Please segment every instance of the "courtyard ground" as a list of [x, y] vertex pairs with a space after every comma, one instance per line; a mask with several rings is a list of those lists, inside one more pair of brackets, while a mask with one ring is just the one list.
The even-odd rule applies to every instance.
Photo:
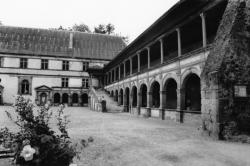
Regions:
[[[81, 154], [81, 160], [74, 161], [80, 166], [250, 166], [250, 145], [246, 144], [226, 142], [222, 141], [215, 141], [202, 136], [196, 126], [189, 124], [179, 124], [169, 120], [147, 119], [136, 117], [126, 113], [102, 113], [90, 111], [88, 108], [78, 108], [66, 108], [66, 114], [70, 114], [70, 118], [71, 122], [69, 126], [69, 132], [74, 141], [78, 141], [92, 136], [94, 140]], [[4, 110], [12, 109], [9, 107], [0, 107], [0, 127], [8, 126], [9, 127], [14, 125], [5, 117]], [[6, 161], [0, 159], [0, 166], [7, 166]]]

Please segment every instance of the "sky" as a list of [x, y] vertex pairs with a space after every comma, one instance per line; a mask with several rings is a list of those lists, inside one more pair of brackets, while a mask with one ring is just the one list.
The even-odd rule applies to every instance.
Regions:
[[100, 24], [105, 24], [112, 23], [115, 27], [115, 33], [129, 37], [129, 42], [131, 42], [144, 31], [179, 0], [0, 0], [0, 20], [4, 25], [24, 27], [43, 28], [58, 28], [61, 24], [64, 28], [71, 27], [75, 24], [83, 23], [89, 26], [92, 31], [94, 27]]

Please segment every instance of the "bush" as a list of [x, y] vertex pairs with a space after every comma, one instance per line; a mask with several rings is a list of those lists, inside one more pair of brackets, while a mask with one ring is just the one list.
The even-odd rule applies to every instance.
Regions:
[[75, 156], [78, 156], [77, 145], [72, 143], [68, 134], [67, 129], [67, 125], [69, 121], [66, 116], [63, 115], [63, 105], [58, 109], [56, 117], [57, 122], [58, 132], [53, 131], [49, 125], [49, 123], [52, 117], [52, 113], [49, 109], [49, 107], [41, 107], [36, 110], [34, 106], [31, 101], [26, 99], [21, 96], [18, 96], [14, 105], [15, 111], [17, 114], [17, 118], [13, 119], [12, 115], [6, 111], [8, 117], [19, 127], [19, 131], [16, 133], [11, 132], [8, 128], [4, 128], [0, 130], [0, 142], [5, 148], [9, 148], [15, 153], [13, 162], [21, 166], [69, 166]]

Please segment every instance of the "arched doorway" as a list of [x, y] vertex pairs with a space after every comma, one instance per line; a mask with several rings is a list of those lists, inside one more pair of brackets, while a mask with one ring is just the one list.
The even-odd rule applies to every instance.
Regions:
[[113, 97], [114, 96], [114, 92], [112, 90], [111, 93], [110, 97]]
[[65, 92], [62, 96], [62, 103], [68, 103], [68, 101], [69, 95], [66, 93]]
[[184, 100], [184, 109], [190, 111], [195, 111], [200, 112], [201, 110], [201, 99], [200, 82], [200, 77], [195, 74], [190, 74], [190, 75], [186, 77], [183, 83], [184, 88], [185, 92]]
[[168, 80], [167, 80], [165, 84], [164, 89], [166, 92], [166, 100], [163, 102], [166, 102], [165, 105], [166, 108], [169, 109], [177, 109], [177, 84], [175, 80], [174, 79], [170, 79]]
[[144, 84], [142, 84], [140, 88], [140, 92], [141, 96], [140, 94], [141, 99], [140, 106], [143, 107], [147, 107], [147, 86]]
[[130, 92], [128, 91], [130, 91], [128, 87], [125, 89], [125, 107], [126, 105], [125, 109], [126, 107], [125, 112], [129, 112], [129, 106], [130, 108], [129, 100]]
[[40, 105], [45, 105], [47, 102], [47, 94], [43, 92], [43, 93], [40, 94]]
[[72, 96], [72, 104], [77, 104], [78, 102], [78, 94], [77, 93], [73, 93]]
[[117, 103], [118, 101], [118, 90], [116, 90], [115, 93], [115, 98], [114, 98]]
[[151, 85], [150, 91], [152, 92], [152, 101], [151, 99], [152, 103], [150, 104], [151, 106], [151, 107], [155, 108], [159, 108], [160, 104], [160, 84], [156, 81], [154, 81]]
[[86, 106], [88, 103], [88, 94], [85, 93], [81, 95], [82, 103], [83, 106]]
[[60, 102], [60, 98], [61, 98], [59, 93], [55, 93], [54, 96], [54, 104], [59, 104]]
[[132, 91], [132, 106], [135, 107], [137, 106], [137, 87], [135, 86], [133, 86]]
[[120, 89], [119, 98], [120, 96], [120, 103], [118, 104], [123, 105], [123, 89]]

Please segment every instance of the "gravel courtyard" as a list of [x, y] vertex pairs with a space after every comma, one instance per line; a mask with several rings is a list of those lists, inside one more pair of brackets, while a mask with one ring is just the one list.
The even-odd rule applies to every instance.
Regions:
[[[92, 136], [94, 140], [81, 154], [81, 160], [76, 160], [76, 163], [80, 166], [250, 166], [250, 145], [246, 144], [225, 142], [221, 141], [214, 141], [200, 135], [200, 133], [197, 128], [191, 125], [183, 124], [178, 124], [174, 122], [166, 120], [164, 121], [148, 118], [150, 119], [139, 118], [126, 113], [102, 113], [90, 111], [88, 108], [75, 108], [66, 108], [66, 114], [69, 114], [71, 122], [69, 126], [69, 132], [74, 141], [78, 141]], [[4, 113], [5, 110], [10, 110], [10, 107], [0, 107], [0, 127], [12, 126]], [[6, 161], [0, 159], [0, 166], [6, 166]]]

